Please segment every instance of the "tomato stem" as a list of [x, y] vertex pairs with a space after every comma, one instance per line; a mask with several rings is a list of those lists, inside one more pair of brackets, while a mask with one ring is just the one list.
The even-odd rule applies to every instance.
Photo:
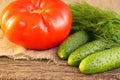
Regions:
[[29, 10], [29, 11], [31, 14], [36, 13], [40, 14], [45, 10], [36, 9], [38, 10]]

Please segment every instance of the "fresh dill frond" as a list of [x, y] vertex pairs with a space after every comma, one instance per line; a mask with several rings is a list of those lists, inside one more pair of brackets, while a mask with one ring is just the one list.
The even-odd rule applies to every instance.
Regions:
[[[120, 18], [120, 15], [119, 15], [115, 12], [111, 10], [103, 10], [97, 7], [91, 5], [85, 2], [81, 3], [77, 3], [71, 4], [69, 6], [73, 16], [73, 25], [72, 29], [75, 30], [79, 30], [77, 29], [83, 30], [84, 29], [88, 31], [94, 30], [92, 29], [95, 28], [96, 29], [97, 28], [97, 24], [101, 22], [115, 18], [119, 18], [118, 17]], [[80, 28], [75, 28], [76, 26]]]

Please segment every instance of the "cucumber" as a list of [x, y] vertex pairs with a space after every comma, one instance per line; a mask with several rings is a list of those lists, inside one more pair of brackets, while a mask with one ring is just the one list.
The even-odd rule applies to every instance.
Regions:
[[59, 52], [57, 52], [59, 57], [62, 59], [68, 59], [68, 58], [71, 53], [72, 52], [79, 47], [79, 46], [84, 44], [90, 40], [88, 39], [90, 39], [88, 34], [86, 34], [88, 33], [84, 31], [80, 31], [78, 32], [77, 32], [71, 35], [59, 46], [58, 51]]
[[91, 74], [98, 73], [114, 69], [119, 68], [120, 68], [120, 46], [118, 47], [116, 47], [102, 51], [89, 55], [89, 56], [82, 60], [79, 66], [79, 70], [83, 73], [87, 74]]
[[81, 61], [83, 59], [87, 56], [97, 51], [99, 51], [103, 50], [108, 47], [107, 44], [108, 44], [106, 40], [102, 39], [100, 39], [87, 43], [84, 45], [80, 47], [71, 53], [71, 54], [68, 59], [68, 64], [72, 66], [79, 66], [79, 64]]

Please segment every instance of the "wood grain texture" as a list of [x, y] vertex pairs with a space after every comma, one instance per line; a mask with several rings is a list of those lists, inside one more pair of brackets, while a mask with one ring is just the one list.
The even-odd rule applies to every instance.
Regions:
[[91, 75], [87, 75], [80, 73], [77, 67], [71, 67], [67, 65], [57, 65], [51, 62], [46, 61], [48, 60], [37, 61], [33, 61], [19, 60], [13, 60], [5, 58], [0, 58], [0, 80], [4, 79], [5, 80], [9, 80], [7, 79], [12, 80], [39, 80], [37, 79], [44, 80], [120, 80], [120, 69], [116, 69], [116, 70], [109, 71], [102, 73]]

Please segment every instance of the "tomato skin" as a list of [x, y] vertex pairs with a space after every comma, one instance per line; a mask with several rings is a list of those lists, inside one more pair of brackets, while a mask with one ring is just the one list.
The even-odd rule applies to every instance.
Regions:
[[59, 45], [62, 41], [66, 39], [70, 32], [72, 24], [72, 15], [67, 5], [63, 2], [59, 0], [16, 0], [8, 5], [2, 12], [1, 16], [0, 17], [1, 24], [1, 28], [6, 37], [12, 42], [16, 44], [24, 47], [30, 49], [37, 49], [42, 50], [51, 48]]

